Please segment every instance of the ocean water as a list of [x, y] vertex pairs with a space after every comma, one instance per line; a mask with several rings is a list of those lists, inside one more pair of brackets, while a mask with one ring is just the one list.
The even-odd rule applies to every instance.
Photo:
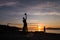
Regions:
[[[47, 29], [49, 30], [46, 29], [46, 33], [53, 33], [60, 34], [60, 30], [51, 30]], [[27, 30], [30, 32], [34, 32], [39, 30]], [[41, 30], [39, 31], [43, 31], [45, 30]], [[22, 31], [21, 29], [20, 31]]]
[[46, 30], [47, 33], [55, 33], [60, 34], [60, 30]]

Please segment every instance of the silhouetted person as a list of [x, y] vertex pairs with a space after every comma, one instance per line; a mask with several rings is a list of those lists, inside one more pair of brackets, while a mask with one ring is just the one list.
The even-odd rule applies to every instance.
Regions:
[[44, 27], [44, 34], [46, 32], [45, 25]]
[[25, 12], [24, 16], [25, 14], [25, 17], [23, 17], [23, 31], [26, 32], [28, 31], [27, 26], [27, 20], [26, 22], [27, 18], [27, 14]]

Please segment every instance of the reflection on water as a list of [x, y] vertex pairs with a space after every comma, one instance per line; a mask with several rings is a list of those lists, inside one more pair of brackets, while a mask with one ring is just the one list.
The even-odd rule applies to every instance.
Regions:
[[60, 30], [46, 30], [47, 33], [55, 33], [60, 34]]

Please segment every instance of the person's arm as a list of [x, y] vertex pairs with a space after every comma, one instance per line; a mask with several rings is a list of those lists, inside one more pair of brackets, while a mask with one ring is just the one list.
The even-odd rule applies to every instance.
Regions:
[[25, 16], [27, 20], [27, 14], [25, 12]]

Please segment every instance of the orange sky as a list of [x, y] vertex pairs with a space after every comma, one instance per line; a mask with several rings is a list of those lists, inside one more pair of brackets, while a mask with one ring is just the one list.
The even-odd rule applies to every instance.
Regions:
[[[35, 23], [38, 25], [39, 26], [43, 27], [43, 26], [56, 28], [60, 28], [60, 0], [53, 0], [53, 3], [52, 0], [43, 0], [45, 1], [37, 0], [23, 0], [25, 1], [19, 0], [14, 1], [12, 0], [7, 0], [9, 1], [5, 0], [2, 1], [0, 0], [0, 24], [4, 24], [4, 25], [9, 23], [13, 23], [13, 25], [18, 27], [21, 28], [24, 26], [20, 25], [20, 23], [23, 23], [23, 18], [25, 13], [27, 13], [27, 23]], [[35, 28], [35, 24], [34, 24], [34, 26]], [[14, 25], [14, 23], [15, 23], [15, 24]], [[16, 24], [17, 24], [17, 25], [16, 26]]]

